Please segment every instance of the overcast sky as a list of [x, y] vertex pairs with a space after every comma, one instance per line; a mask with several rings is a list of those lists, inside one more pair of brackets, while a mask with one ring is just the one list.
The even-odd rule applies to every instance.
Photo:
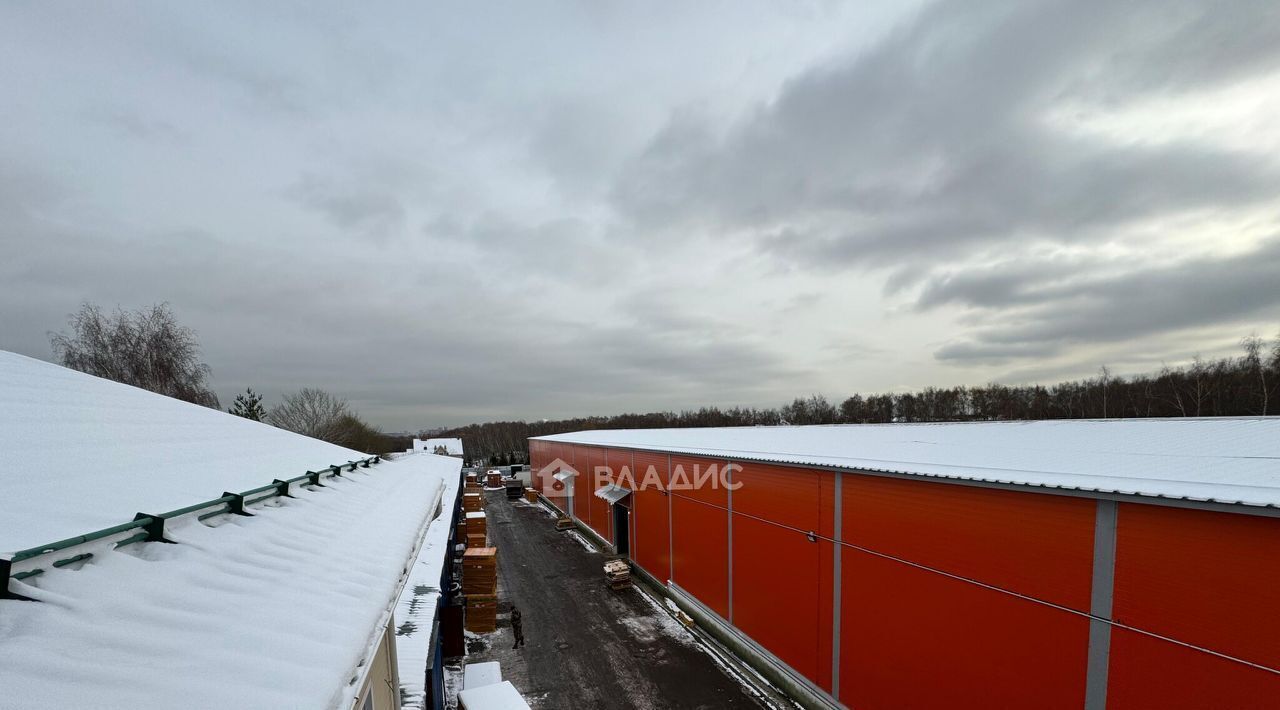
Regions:
[[1280, 330], [1280, 3], [1264, 2], [902, 2], [642, 2], [105, 3], [10, 0], [0, 12], [0, 348], [50, 359], [48, 337], [82, 301], [134, 309], [164, 300], [197, 332], [223, 401], [250, 385], [274, 401], [281, 392], [314, 385], [346, 397], [374, 424], [396, 430], [506, 418], [545, 418], [708, 405], [777, 405], [799, 394], [891, 391], [930, 385], [1034, 382], [1093, 375], [1103, 363], [1122, 374], [1234, 351], [1240, 336]]

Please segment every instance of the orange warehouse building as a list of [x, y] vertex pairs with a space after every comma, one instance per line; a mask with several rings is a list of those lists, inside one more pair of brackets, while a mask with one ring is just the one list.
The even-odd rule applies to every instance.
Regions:
[[1280, 417], [1256, 418], [1015, 422], [591, 431], [530, 439], [533, 467], [544, 495], [621, 554], [709, 630], [807, 707], [902, 708], [1173, 709], [1280, 708]]

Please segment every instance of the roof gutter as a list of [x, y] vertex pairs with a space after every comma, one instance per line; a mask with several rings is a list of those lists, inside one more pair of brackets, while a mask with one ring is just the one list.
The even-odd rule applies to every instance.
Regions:
[[[132, 521], [51, 543], [7, 554], [0, 554], [0, 598], [28, 599], [9, 590], [9, 581], [22, 580], [44, 574], [45, 568], [37, 567], [14, 571], [12, 565], [137, 530], [135, 534], [115, 542], [116, 548], [137, 542], [173, 542], [163, 537], [166, 521], [212, 508], [221, 508], [199, 516], [199, 521], [225, 514], [250, 515], [243, 510], [245, 505], [259, 502], [272, 497], [287, 496], [290, 484], [307, 484], [320, 485], [320, 477], [339, 476], [344, 468], [350, 471], [381, 462], [381, 457], [376, 455], [364, 459], [333, 466], [283, 481], [278, 479], [271, 484], [240, 493], [224, 493], [221, 497], [164, 513], [154, 514], [138, 513]], [[51, 562], [53, 567], [60, 567], [93, 558], [92, 551]]]

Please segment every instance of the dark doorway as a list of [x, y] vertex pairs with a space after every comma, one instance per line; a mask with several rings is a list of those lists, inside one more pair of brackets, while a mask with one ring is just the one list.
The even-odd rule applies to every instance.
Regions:
[[614, 545], [616, 553], [620, 555], [629, 556], [629, 508], [620, 502], [612, 505], [613, 517]]

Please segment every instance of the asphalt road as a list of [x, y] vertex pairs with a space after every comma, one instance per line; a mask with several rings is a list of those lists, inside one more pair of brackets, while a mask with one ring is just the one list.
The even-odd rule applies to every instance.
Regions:
[[[504, 679], [511, 681], [534, 707], [560, 710], [612, 708], [671, 709], [763, 708], [750, 691], [723, 670], [681, 626], [638, 589], [612, 592], [603, 581], [604, 555], [587, 549], [572, 533], [555, 531], [553, 518], [543, 506], [507, 501], [502, 491], [488, 493], [486, 507], [490, 540], [499, 549], [499, 629], [494, 633], [469, 637], [467, 663], [499, 660]], [[508, 616], [513, 603], [521, 609], [526, 644], [515, 651]]]

